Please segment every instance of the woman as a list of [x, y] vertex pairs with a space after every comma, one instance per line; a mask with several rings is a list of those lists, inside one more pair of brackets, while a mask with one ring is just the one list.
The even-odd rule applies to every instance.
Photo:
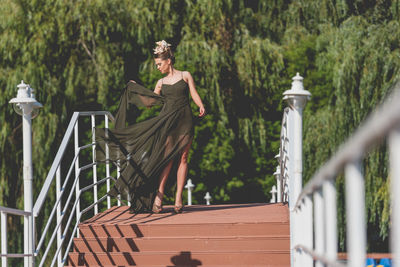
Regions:
[[[166, 76], [158, 81], [155, 88], [154, 93], [160, 95], [164, 87], [166, 91], [168, 91], [164, 94], [173, 96], [177, 95], [185, 97], [188, 89], [193, 100], [199, 108], [199, 116], [201, 117], [205, 115], [205, 109], [200, 97], [196, 91], [193, 79], [189, 72], [176, 70], [173, 65], [175, 60], [174, 56], [170, 48], [170, 44], [168, 44], [164, 41], [156, 42], [157, 46], [154, 50], [155, 56], [155, 63], [159, 71], [163, 74], [167, 74]], [[175, 205], [174, 209], [177, 213], [182, 212], [183, 205], [182, 200], [182, 192], [186, 179], [188, 168], [187, 159], [192, 140], [193, 132], [192, 132], [191, 136], [178, 159], [179, 163], [177, 173], [177, 189], [175, 199]], [[159, 181], [159, 188], [153, 206], [153, 212], [162, 212], [162, 198], [164, 194], [164, 190], [167, 179], [172, 166], [173, 161], [170, 161], [161, 174]], [[192, 128], [191, 116], [186, 116], [190, 113], [187, 112], [183, 123], [187, 123], [186, 127]], [[167, 92], [176, 89], [174, 90], [181, 90], [178, 92]], [[190, 106], [188, 104], [185, 108], [190, 110]]]
[[[169, 44], [164, 41], [158, 42], [154, 52], [154, 58], [157, 68], [161, 73], [166, 75], [158, 81], [153, 92], [139, 85], [133, 81], [129, 82], [121, 99], [119, 108], [116, 116], [115, 129], [97, 133], [99, 143], [105, 156], [105, 146], [100, 145], [106, 143], [110, 146], [109, 159], [119, 164], [121, 168], [121, 174], [114, 187], [109, 193], [111, 196], [127, 195], [131, 203], [131, 211], [135, 213], [151, 211], [155, 213], [161, 212], [165, 185], [173, 165], [177, 163], [177, 186], [174, 209], [175, 213], [181, 213], [183, 208], [182, 199], [182, 193], [188, 169], [187, 159], [193, 136], [193, 128], [192, 113], [189, 103], [188, 93], [199, 108], [199, 117], [205, 116], [204, 106], [195, 88], [194, 80], [188, 71], [180, 71], [174, 68], [174, 57]], [[126, 126], [127, 111], [130, 103], [135, 105], [148, 107], [159, 104], [163, 104], [160, 114], [155, 117], [133, 125]]]

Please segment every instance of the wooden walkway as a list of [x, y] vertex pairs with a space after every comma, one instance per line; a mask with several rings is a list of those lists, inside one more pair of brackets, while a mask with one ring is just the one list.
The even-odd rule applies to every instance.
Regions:
[[80, 238], [74, 238], [74, 248], [69, 257], [69, 266], [218, 266], [290, 266], [289, 239], [289, 217], [287, 205], [259, 203], [261, 204], [248, 204], [201, 206], [186, 206], [182, 214], [174, 214], [171, 206], [164, 207], [164, 211], [159, 214], [130, 214], [127, 207], [115, 207], [103, 212], [80, 224]]

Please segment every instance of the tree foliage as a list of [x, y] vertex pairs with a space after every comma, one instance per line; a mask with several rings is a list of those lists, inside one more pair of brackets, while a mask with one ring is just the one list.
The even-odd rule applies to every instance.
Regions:
[[[198, 91], [205, 103], [208, 114], [196, 127], [190, 158], [189, 176], [196, 183], [195, 203], [202, 203], [205, 192], [211, 191], [214, 203], [263, 202], [270, 200], [269, 191], [274, 181], [273, 173], [277, 164], [273, 156], [278, 152], [283, 92], [290, 88], [291, 79], [298, 71], [304, 78], [305, 87], [314, 95], [304, 113], [304, 176], [306, 181], [350, 134], [374, 107], [384, 99], [398, 75], [400, 59], [399, 1], [297, 0], [251, 0], [164, 0], [93, 0], [87, 1], [1, 0], [0, 9], [0, 115], [0, 205], [22, 208], [22, 169], [21, 120], [7, 102], [16, 95], [16, 86], [22, 79], [30, 83], [36, 90], [36, 97], [44, 106], [40, 114], [33, 122], [35, 195], [39, 192], [61, 140], [72, 113], [78, 110], [116, 110], [121, 91], [128, 80], [133, 79], [152, 89], [161, 76], [153, 66], [152, 51], [155, 41], [164, 39], [174, 45], [177, 59], [176, 68], [190, 71], [194, 77]], [[365, 160], [367, 209], [370, 220], [369, 229], [379, 229], [375, 249], [386, 242], [389, 222], [387, 197], [388, 175], [385, 166], [387, 154], [384, 148], [378, 148]], [[153, 111], [145, 111], [137, 120], [143, 119], [151, 115]], [[340, 228], [341, 244], [344, 247], [344, 229]], [[339, 192], [339, 203], [344, 198]]]

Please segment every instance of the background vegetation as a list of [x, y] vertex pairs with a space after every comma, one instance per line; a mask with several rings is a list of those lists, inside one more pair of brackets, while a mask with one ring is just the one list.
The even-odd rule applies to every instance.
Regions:
[[[314, 94], [304, 113], [304, 181], [308, 180], [317, 168], [332, 154], [374, 107], [382, 101], [397, 78], [400, 64], [400, 1], [346, 0], [247, 0], [93, 0], [83, 1], [47, 0], [0, 0], [0, 205], [22, 208], [22, 146], [21, 119], [7, 102], [16, 95], [16, 86], [23, 79], [36, 89], [36, 97], [44, 106], [40, 114], [33, 122], [35, 197], [40, 190], [73, 112], [83, 110], [116, 110], [121, 92], [128, 80], [133, 79], [152, 89], [161, 76], [153, 66], [152, 51], [156, 41], [164, 39], [173, 44], [177, 58], [176, 68], [191, 71], [209, 114], [197, 125], [190, 158], [190, 177], [196, 185], [194, 203], [202, 203], [205, 192], [210, 191], [214, 203], [268, 202], [270, 188], [275, 182], [273, 174], [277, 164], [274, 157], [278, 152], [281, 115], [284, 106], [281, 93], [290, 88], [291, 79], [298, 71], [304, 78], [305, 88]], [[389, 222], [387, 198], [387, 155], [383, 147], [373, 152], [365, 161], [367, 208], [370, 251], [387, 250], [387, 238]], [[340, 227], [340, 248], [344, 249], [345, 229]], [[339, 219], [343, 221], [343, 206], [339, 206]], [[343, 205], [343, 196], [339, 193], [338, 202]], [[338, 188], [343, 190], [343, 181], [339, 179]]]

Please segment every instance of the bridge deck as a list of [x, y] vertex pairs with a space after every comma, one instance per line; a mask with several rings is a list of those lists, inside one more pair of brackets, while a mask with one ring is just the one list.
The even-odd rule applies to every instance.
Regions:
[[259, 203], [260, 204], [243, 204], [200, 206], [187, 206], [182, 214], [173, 214], [173, 206], [166, 206], [164, 212], [157, 214], [130, 214], [127, 206], [113, 207], [80, 224], [80, 237], [74, 239], [73, 251], [69, 253], [69, 266], [220, 266], [290, 266], [289, 237], [289, 217], [287, 205]]
[[91, 218], [83, 223], [88, 224], [92, 223], [101, 224], [111, 223], [124, 224], [186, 224], [194, 223], [198, 224], [205, 223], [247, 223], [268, 222], [287, 223], [289, 216], [288, 209], [276, 208], [279, 206], [284, 206], [284, 204], [254, 203], [256, 204], [241, 204], [219, 205], [212, 205], [208, 206], [204, 205], [185, 206], [183, 214], [173, 214], [173, 206], [165, 206], [163, 212], [159, 214], [130, 214], [127, 206], [114, 207]]

